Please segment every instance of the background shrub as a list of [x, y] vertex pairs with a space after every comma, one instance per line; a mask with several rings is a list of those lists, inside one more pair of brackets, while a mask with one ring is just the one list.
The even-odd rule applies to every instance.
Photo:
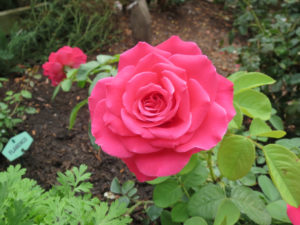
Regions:
[[10, 72], [11, 64], [16, 65], [20, 63], [40, 63], [46, 60], [46, 56], [50, 53], [65, 45], [76, 46], [82, 49], [86, 54], [91, 54], [98, 50], [104, 51], [113, 41], [117, 40], [116, 35], [117, 31], [114, 27], [114, 20], [110, 3], [104, 0], [85, 1], [81, 0], [59, 0], [49, 1], [45, 6], [37, 7], [33, 7], [40, 1], [36, 0], [31, 0], [31, 10], [22, 15], [22, 21], [13, 29], [9, 35], [0, 37], [0, 65], [6, 65], [9, 61], [10, 65], [1, 71], [1, 76]]
[[278, 81], [277, 83], [270, 88], [265, 90], [274, 100], [274, 106], [282, 117], [290, 127], [290, 131], [296, 132], [296, 135], [300, 135], [300, 128], [296, 129], [300, 124], [300, 119], [295, 116], [300, 113], [300, 94], [299, 90], [300, 84], [300, 13], [300, 2], [296, 0], [245, 0], [241, 1], [233, 0], [222, 0], [225, 7], [233, 12], [234, 16], [234, 27], [228, 36], [231, 41], [237, 34], [247, 37], [247, 45], [238, 49], [239, 59], [238, 63], [241, 63], [241, 70], [254, 71], [261, 71], [271, 76]]

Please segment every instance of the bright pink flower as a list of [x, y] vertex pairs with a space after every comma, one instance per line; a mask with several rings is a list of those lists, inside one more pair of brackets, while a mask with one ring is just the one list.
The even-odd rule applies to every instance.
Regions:
[[89, 106], [91, 117], [92, 132], [98, 145], [108, 154], [121, 158], [135, 175], [140, 182], [154, 179], [158, 177], [176, 174], [187, 164], [192, 154], [204, 150], [211, 149], [221, 140], [227, 129], [228, 124], [235, 114], [233, 106], [233, 84], [228, 80], [217, 73], [215, 68], [209, 59], [202, 54], [196, 43], [182, 41], [178, 36], [174, 36], [155, 47], [143, 42], [138, 43], [135, 47], [121, 54], [118, 69], [118, 74], [113, 78], [105, 78], [99, 81], [93, 90], [89, 99]]
[[66, 78], [66, 75], [64, 71], [64, 66], [67, 66], [71, 68], [77, 68], [82, 64], [86, 62], [87, 58], [87, 57], [83, 52], [83, 51], [76, 47], [72, 48], [68, 46], [65, 46], [61, 48], [56, 52], [52, 52], [49, 57], [49, 61], [43, 64], [44, 75], [49, 77], [49, 78], [52, 82], [52, 86], [57, 86], [62, 80]]
[[294, 206], [287, 205], [287, 214], [289, 218], [293, 225], [300, 225], [300, 205], [298, 208], [292, 207]]

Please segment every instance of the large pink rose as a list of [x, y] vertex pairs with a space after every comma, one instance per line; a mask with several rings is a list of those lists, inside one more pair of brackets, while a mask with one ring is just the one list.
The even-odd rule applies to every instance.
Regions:
[[121, 54], [118, 69], [118, 74], [113, 78], [109, 77], [98, 81], [89, 98], [89, 106], [91, 117], [92, 132], [98, 145], [108, 154], [121, 158], [135, 175], [140, 182], [154, 179], [158, 177], [176, 174], [187, 164], [192, 154], [204, 150], [211, 149], [221, 140], [227, 129], [228, 124], [235, 114], [233, 106], [233, 84], [228, 80], [217, 73], [215, 68], [209, 59], [202, 54], [196, 43], [182, 41], [178, 36], [174, 36], [155, 47], [143, 42], [138, 43], [135, 47]]
[[52, 86], [57, 86], [62, 80], [66, 78], [66, 75], [64, 70], [64, 66], [67, 66], [71, 68], [77, 68], [82, 64], [86, 62], [87, 58], [87, 57], [83, 52], [82, 50], [76, 47], [72, 48], [68, 46], [65, 46], [61, 48], [56, 52], [52, 52], [49, 57], [49, 61], [43, 64], [44, 75], [49, 77], [49, 78], [52, 82]]
[[300, 225], [300, 205], [298, 208], [292, 207], [294, 206], [287, 205], [287, 214], [289, 218], [293, 225]]

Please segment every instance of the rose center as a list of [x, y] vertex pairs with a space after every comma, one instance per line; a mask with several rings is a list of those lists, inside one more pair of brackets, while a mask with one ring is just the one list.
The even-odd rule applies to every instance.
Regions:
[[153, 92], [143, 98], [142, 101], [142, 105], [144, 109], [145, 110], [151, 113], [155, 114], [161, 112], [166, 106], [167, 105], [164, 98], [162, 94], [158, 92]]

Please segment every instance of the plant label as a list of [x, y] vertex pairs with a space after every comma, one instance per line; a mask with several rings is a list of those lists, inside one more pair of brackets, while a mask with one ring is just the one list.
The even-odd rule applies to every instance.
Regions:
[[3, 155], [10, 161], [12, 161], [22, 156], [26, 150], [28, 150], [33, 141], [33, 138], [25, 131], [15, 136], [10, 139], [5, 147], [2, 152]]

